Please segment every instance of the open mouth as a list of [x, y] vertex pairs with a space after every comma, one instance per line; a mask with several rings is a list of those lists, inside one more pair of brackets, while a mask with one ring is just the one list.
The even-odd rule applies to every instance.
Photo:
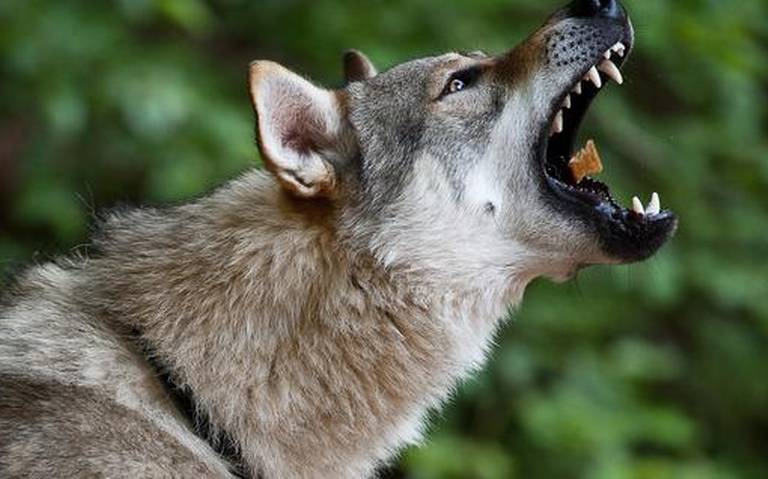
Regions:
[[594, 142], [590, 141], [587, 146], [576, 152], [575, 143], [579, 128], [590, 105], [607, 82], [622, 84], [623, 80], [620, 68], [624, 63], [628, 53], [625, 42], [617, 42], [603, 53], [588, 70], [573, 83], [571, 88], [561, 94], [552, 115], [542, 165], [548, 185], [564, 203], [570, 206], [596, 226], [606, 252], [622, 260], [634, 261], [647, 258], [658, 250], [674, 231], [678, 222], [672, 211], [662, 210], [660, 196], [654, 192], [645, 204], [636, 196], [627, 207], [622, 207], [613, 197], [609, 186], [592, 177], [602, 171], [602, 164]]

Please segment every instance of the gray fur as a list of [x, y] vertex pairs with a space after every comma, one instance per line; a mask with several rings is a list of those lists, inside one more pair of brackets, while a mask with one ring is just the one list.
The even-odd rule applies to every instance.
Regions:
[[[508, 308], [519, 303], [526, 285], [538, 276], [565, 279], [583, 264], [615, 262], [600, 249], [594, 230], [544, 201], [536, 150], [559, 82], [568, 76], [547, 60], [546, 46], [562, 22], [556, 18], [523, 45], [501, 56], [447, 54], [413, 61], [374, 76], [356, 76], [345, 90], [328, 93], [276, 65], [258, 61], [251, 69], [252, 92], [260, 128], [260, 145], [271, 174], [252, 170], [204, 198], [176, 207], [137, 210], [111, 215], [103, 222], [91, 255], [33, 267], [19, 278], [9, 305], [0, 311], [0, 477], [230, 477], [230, 467], [207, 442], [225, 432], [241, 450], [246, 474], [283, 479], [368, 477], [405, 445], [420, 441], [425, 413], [445, 401], [459, 382], [482, 364]], [[180, 386], [190, 391], [213, 428], [211, 438], [199, 438], [170, 398], [132, 332], [136, 330]], [[478, 65], [486, 70], [475, 86], [457, 94], [439, 97], [452, 71]]]

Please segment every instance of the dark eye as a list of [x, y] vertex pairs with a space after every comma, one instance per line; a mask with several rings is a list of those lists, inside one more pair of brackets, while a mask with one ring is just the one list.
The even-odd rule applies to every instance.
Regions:
[[443, 96], [459, 92], [466, 89], [474, 84], [481, 74], [481, 69], [477, 67], [473, 67], [468, 69], [455, 72], [449, 79], [441, 95]]
[[461, 90], [465, 88], [466, 84], [461, 80], [457, 78], [456, 78], [452, 80], [451, 80], [448, 86], [448, 92], [450, 93], [454, 93]]
[[448, 85], [448, 93], [455, 93], [460, 90], [463, 90], [466, 85], [467, 84], [457, 78], [454, 78]]

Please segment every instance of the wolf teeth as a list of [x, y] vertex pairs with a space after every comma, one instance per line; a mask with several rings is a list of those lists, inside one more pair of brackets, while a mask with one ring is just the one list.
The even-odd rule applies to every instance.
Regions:
[[562, 132], [564, 128], [564, 124], [563, 111], [559, 110], [554, 119], [551, 130], [550, 135], [551, 136], [558, 133]]
[[595, 85], [598, 89], [602, 87], [602, 81], [600, 77], [599, 73], [596, 67], [592, 66], [585, 76], [585, 80], [590, 81]]
[[599, 69], [620, 85], [623, 84], [623, 79], [622, 75], [619, 70], [614, 63], [610, 60], [605, 60], [599, 64]]
[[661, 209], [660, 197], [655, 191], [652, 195], [650, 202], [646, 208], [645, 213], [648, 215], [656, 215], [660, 213]]
[[640, 215], [645, 216], [646, 212], [640, 200], [637, 196], [636, 196], [632, 198], [632, 211]]
[[[603, 53], [604, 59], [597, 65], [593, 65], [587, 72], [582, 80], [576, 82], [572, 89], [571, 93], [580, 96], [583, 92], [581, 81], [587, 81], [593, 83], [598, 90], [603, 86], [603, 81], [599, 73], [602, 72], [616, 83], [622, 85], [624, 81], [623, 77], [619, 69], [611, 59], [612, 54], [615, 53], [622, 57], [624, 56], [626, 49], [625, 44], [618, 42]], [[564, 124], [563, 109], [568, 109], [572, 108], [572, 100], [570, 93], [564, 99], [561, 108], [556, 115], [551, 126], [550, 137], [562, 132], [564, 128]], [[640, 203], [640, 209], [644, 215], [644, 211]]]
[[555, 118], [554, 126], [557, 133], [561, 133], [563, 131], [564, 125], [564, 117], [563, 112], [561, 109], [557, 114]]

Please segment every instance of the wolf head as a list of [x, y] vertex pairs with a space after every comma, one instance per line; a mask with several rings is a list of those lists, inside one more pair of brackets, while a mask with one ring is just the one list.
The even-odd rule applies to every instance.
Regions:
[[620, 70], [635, 41], [631, 23], [623, 7], [615, 0], [577, 0], [551, 16], [544, 25], [521, 44], [499, 55], [452, 53], [410, 61], [380, 73], [359, 51], [345, 54], [346, 88], [325, 90], [273, 62], [254, 61], [250, 69], [250, 91], [257, 116], [258, 140], [264, 162], [287, 192], [302, 201], [323, 202], [339, 211], [339, 232], [356, 246], [370, 250], [385, 264], [425, 266], [451, 274], [476, 274], [479, 282], [490, 270], [512, 274], [566, 279], [584, 265], [638, 261], [655, 253], [672, 234], [678, 222], [673, 214], [654, 205], [623, 208], [614, 201], [607, 186], [590, 178], [577, 183], [568, 166], [578, 128], [592, 100], [607, 82], [622, 83]]

